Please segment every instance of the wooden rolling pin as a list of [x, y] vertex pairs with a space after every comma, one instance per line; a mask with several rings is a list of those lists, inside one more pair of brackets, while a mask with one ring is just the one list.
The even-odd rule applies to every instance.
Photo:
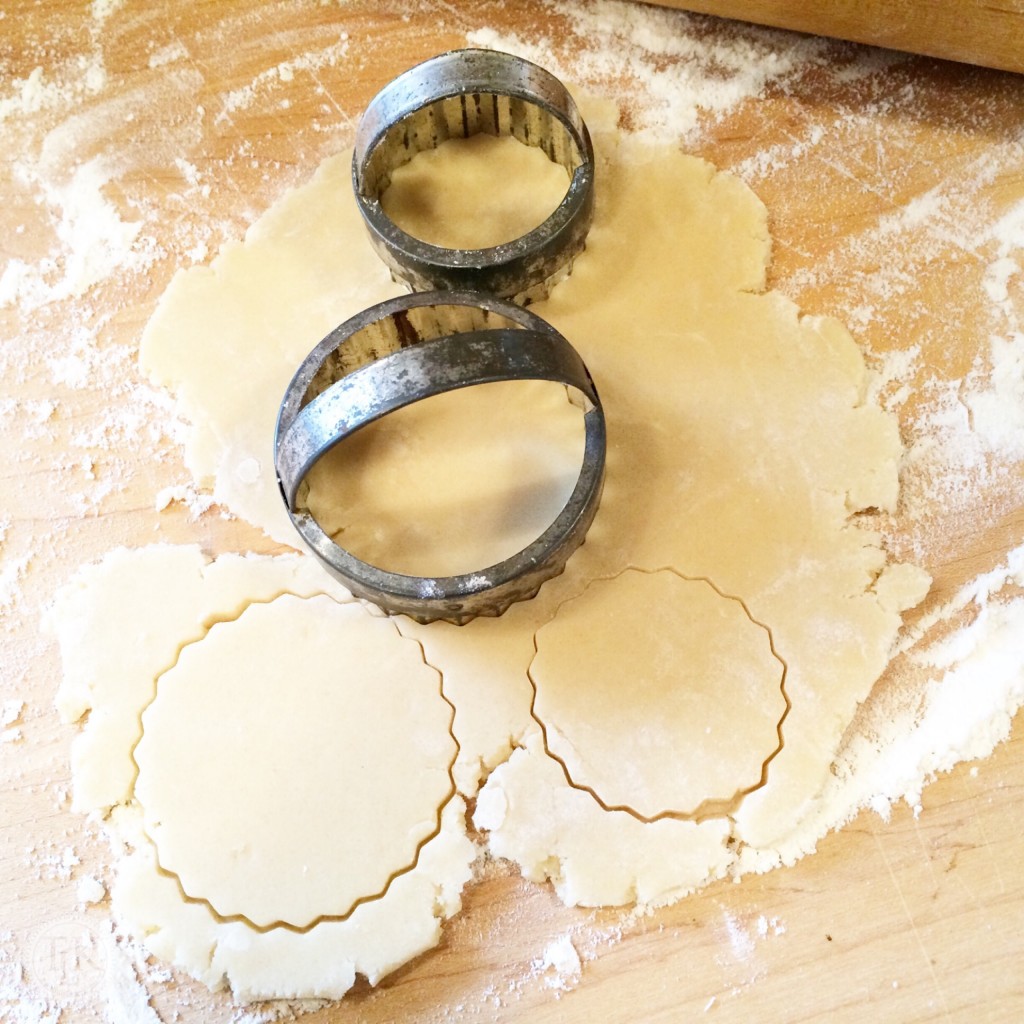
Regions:
[[654, 0], [664, 5], [767, 25], [1012, 71], [1024, 73], [1024, 0]]

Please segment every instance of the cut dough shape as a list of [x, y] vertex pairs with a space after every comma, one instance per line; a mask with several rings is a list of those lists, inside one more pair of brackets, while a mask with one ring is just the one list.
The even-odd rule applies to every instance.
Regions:
[[[159, 868], [156, 848], [145, 832], [142, 809], [131, 790], [136, 768], [130, 753], [140, 739], [140, 714], [154, 699], [157, 679], [171, 666], [185, 643], [200, 651], [207, 631], [227, 628], [252, 600], [274, 618], [283, 607], [308, 624], [299, 629], [323, 627], [316, 612], [328, 599], [331, 616], [349, 596], [308, 557], [297, 555], [271, 557], [224, 555], [212, 562], [195, 547], [160, 545], [142, 549], [113, 551], [98, 564], [83, 567], [58, 595], [47, 619], [59, 639], [65, 673], [57, 702], [66, 721], [88, 713], [74, 765], [76, 807], [104, 814], [116, 848], [122, 851], [111, 892], [113, 912], [122, 927], [143, 941], [152, 954], [186, 970], [215, 989], [227, 980], [238, 998], [309, 997], [339, 998], [361, 973], [373, 982], [438, 943], [442, 921], [457, 912], [478, 851], [465, 834], [465, 804], [458, 796], [448, 801], [440, 817], [440, 831], [422, 846], [414, 868], [395, 877], [381, 898], [360, 904], [345, 920], [326, 920], [303, 932], [278, 927], [260, 932], [243, 922], [219, 919], [205, 901], [184, 901], [178, 879]], [[329, 822], [308, 822], [301, 835], [314, 857], [326, 862], [338, 853], [329, 846]], [[189, 771], [187, 743], [182, 742], [173, 759], [160, 767]], [[428, 743], [451, 742], [444, 724]], [[282, 729], [280, 745], [303, 740]], [[431, 697], [450, 712], [434, 686]], [[394, 631], [389, 620], [377, 619], [374, 624]], [[351, 612], [370, 617], [353, 604]], [[211, 679], [211, 691], [223, 681]]]
[[457, 749], [450, 733], [452, 709], [441, 694], [439, 673], [424, 662], [420, 646], [400, 635], [391, 620], [370, 614], [360, 603], [340, 604], [325, 596], [302, 599], [286, 594], [269, 603], [249, 605], [237, 620], [215, 624], [205, 638], [184, 648], [174, 667], [159, 679], [156, 698], [142, 715], [143, 735], [133, 754], [140, 771], [134, 788], [162, 868], [176, 875], [189, 898], [202, 898], [224, 918], [241, 917], [261, 928], [280, 923], [303, 929], [322, 917], [347, 917], [358, 904], [383, 895], [394, 876], [412, 869], [423, 844], [438, 833], [441, 808], [455, 792], [450, 773]]
[[772, 650], [770, 631], [752, 621], [740, 600], [721, 595], [709, 581], [685, 579], [669, 569], [651, 573], [630, 569], [613, 578], [593, 581], [582, 594], [564, 603], [535, 636], [537, 651], [529, 670], [535, 688], [534, 715], [544, 730], [546, 750], [563, 765], [572, 785], [591, 791], [605, 807], [627, 810], [648, 821], [663, 817], [722, 817], [734, 812], [742, 796], [761, 785], [769, 762], [781, 748], [780, 729], [788, 709], [784, 689], [785, 665]]

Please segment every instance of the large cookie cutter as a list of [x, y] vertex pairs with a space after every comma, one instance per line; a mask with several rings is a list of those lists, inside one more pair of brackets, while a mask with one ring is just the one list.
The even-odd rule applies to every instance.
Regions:
[[[594, 154], [589, 132], [570, 94], [555, 76], [533, 63], [500, 51], [464, 49], [441, 54], [400, 74], [373, 98], [358, 125], [353, 156], [353, 187], [374, 248], [396, 277], [414, 290], [447, 289], [477, 289], [525, 303], [545, 296], [552, 285], [568, 273], [576, 256], [583, 250], [593, 216], [594, 198]], [[513, 136], [525, 144], [542, 148], [552, 161], [564, 166], [572, 178], [562, 202], [544, 223], [517, 239], [487, 249], [451, 249], [429, 244], [406, 233], [385, 214], [379, 200], [390, 184], [392, 172], [417, 154], [454, 137], [467, 137], [480, 133]]]
[[[391, 613], [405, 614], [422, 623], [442, 619], [461, 624], [479, 615], [500, 615], [514, 602], [532, 598], [544, 582], [562, 572], [570, 555], [583, 541], [597, 510], [603, 484], [606, 448], [606, 423], [595, 385], [580, 355], [554, 328], [538, 316], [506, 299], [466, 291], [431, 291], [384, 301], [347, 320], [324, 338], [304, 360], [287, 388], [278, 419], [274, 449], [278, 481], [290, 518], [303, 539], [322, 564], [352, 592]], [[436, 394], [478, 384], [519, 379], [550, 380], [565, 384], [584, 413], [584, 456], [575, 489], [555, 520], [536, 540], [514, 556], [471, 573], [446, 577], [419, 577], [390, 572], [359, 559], [332, 540], [303, 503], [300, 486], [313, 465], [334, 446], [364, 426], [393, 411]]]

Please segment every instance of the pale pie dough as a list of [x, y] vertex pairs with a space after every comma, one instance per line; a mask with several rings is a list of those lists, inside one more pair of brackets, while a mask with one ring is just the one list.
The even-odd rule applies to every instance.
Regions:
[[[431, 244], [453, 248], [482, 248], [509, 242], [541, 224], [556, 208], [568, 190], [569, 178], [566, 168], [549, 160], [542, 149], [524, 146], [512, 137], [497, 138], [481, 134], [459, 142], [464, 158], [454, 163], [444, 148], [424, 151], [392, 174], [392, 187], [382, 196], [381, 205], [386, 214], [410, 234]], [[481, 176], [478, 169], [482, 160], [501, 171]]]
[[581, 595], [565, 603], [536, 634], [537, 652], [529, 668], [535, 689], [534, 716], [544, 728], [546, 750], [564, 766], [571, 784], [591, 791], [604, 806], [628, 809], [647, 820], [670, 815], [697, 818], [734, 811], [742, 795], [762, 785], [769, 762], [780, 748], [781, 726], [787, 711], [783, 664], [772, 651], [769, 631], [753, 622], [739, 600], [722, 596], [706, 580], [688, 580], [667, 569], [649, 574], [629, 568], [617, 577], [592, 582]]
[[[392, 624], [355, 604], [308, 558], [297, 555], [266, 557], [225, 555], [212, 562], [195, 547], [160, 546], [111, 552], [101, 563], [83, 567], [58, 596], [47, 618], [60, 643], [65, 675], [57, 703], [67, 721], [89, 713], [75, 746], [75, 807], [102, 815], [121, 855], [111, 892], [114, 916], [151, 951], [216, 988], [226, 981], [239, 998], [341, 997], [361, 974], [373, 981], [438, 943], [442, 921], [458, 910], [477, 850], [465, 835], [464, 803], [457, 795], [439, 808], [450, 785], [445, 765], [452, 753], [448, 727], [451, 710], [439, 695], [437, 673], [425, 666], [415, 644], [400, 639]], [[229, 861], [251, 886], [240, 908], [258, 919], [262, 911], [300, 919], [302, 898], [317, 916], [328, 912], [347, 871], [366, 872], [390, 826], [412, 823], [417, 843], [428, 825], [435, 834], [421, 846], [413, 868], [395, 874], [381, 898], [361, 902], [345, 920], [324, 920], [307, 930], [278, 927], [260, 931], [240, 920], [223, 920], [203, 898], [185, 901], [178, 878], [161, 869], [134, 787], [133, 749], [140, 740], [140, 716], [159, 717], [157, 742], [171, 745], [140, 777], [171, 812], [164, 825], [182, 826], [181, 799], [207, 801], [216, 821], [183, 823], [180, 839], [201, 873], [206, 897], [222, 891], [212, 873]], [[193, 676], [196, 706], [173, 709], [158, 695], [189, 652], [203, 660], [229, 646], [236, 626], [255, 623], [262, 630], [226, 671]], [[399, 712], [385, 715], [389, 695], [369, 686], [354, 696], [346, 687], [359, 677], [379, 682], [377, 655], [411, 649], [412, 670], [400, 673]], [[301, 667], [298, 639], [305, 636], [322, 689], [301, 699], [303, 676], [274, 672], [274, 660]], [[356, 743], [372, 747], [377, 776], [352, 789], [361, 769], [345, 761], [356, 751], [340, 742], [359, 727], [365, 733]], [[383, 758], [433, 765], [413, 780], [379, 770]], [[232, 765], [229, 754], [274, 730], [275, 750], [251, 749]], [[335, 804], [335, 814], [302, 815], [302, 810], [328, 800]], [[409, 784], [431, 789], [416, 806], [408, 804]], [[249, 849], [223, 841], [225, 830], [244, 836]], [[423, 724], [410, 726], [407, 716], [415, 709], [428, 715]], [[391, 815], [391, 797], [408, 812], [404, 821]], [[270, 862], [260, 844], [281, 840]], [[324, 719], [332, 704], [343, 704], [336, 718]], [[265, 902], [283, 898], [290, 904], [282, 909]], [[388, 849], [392, 869], [404, 867]], [[419, 675], [424, 690], [409, 689]]]
[[518, 553], [546, 530], [570, 497], [580, 472], [584, 443], [583, 412], [568, 401], [565, 386], [543, 381], [508, 381], [439, 395], [376, 421], [335, 447], [312, 468], [306, 503], [326, 532], [355, 556], [388, 570], [422, 576], [443, 576], [474, 572]]
[[[580, 471], [584, 439], [582, 412], [568, 402], [565, 388], [549, 381], [501, 382], [439, 396], [381, 419], [330, 451], [310, 473], [308, 505], [327, 533], [354, 555], [393, 571], [428, 577], [470, 573], [518, 553], [547, 528], [570, 497]], [[453, 161], [450, 146], [426, 151], [396, 170], [381, 202], [386, 213], [407, 232], [434, 245], [475, 249], [506, 242], [536, 227], [557, 207], [568, 187], [568, 173], [537, 148], [524, 146], [514, 139], [479, 135], [460, 142], [461, 158]]]
[[55, 702], [63, 721], [84, 721], [72, 744], [72, 808], [80, 813], [101, 812], [131, 799], [137, 769], [131, 753], [141, 737], [140, 712], [155, 698], [157, 677], [173, 665], [182, 647], [203, 637], [214, 622], [234, 618], [250, 603], [268, 601], [283, 592], [304, 596], [325, 593], [340, 601], [350, 600], [349, 592], [320, 571], [312, 560], [297, 557], [277, 559], [223, 555], [213, 564], [196, 549], [155, 546], [140, 550], [116, 549], [100, 565], [84, 566], [59, 593], [48, 613], [48, 624], [59, 640], [64, 672]]
[[411, 870], [424, 843], [438, 833], [441, 809], [455, 791], [449, 771], [457, 753], [450, 731], [453, 710], [442, 697], [440, 675], [423, 661], [421, 647], [400, 635], [392, 622], [355, 603], [341, 604], [326, 596], [303, 598], [284, 595], [269, 603], [249, 605], [236, 620], [215, 624], [203, 640], [184, 648], [174, 666], [158, 680], [157, 697], [142, 715], [143, 735], [133, 754], [140, 771], [134, 789], [163, 869], [176, 874], [189, 897], [205, 899], [221, 917], [242, 917], [260, 928], [282, 922], [303, 929], [322, 917], [345, 917], [360, 903], [384, 894], [395, 875]]
[[[870, 403], [863, 357], [845, 329], [834, 320], [803, 316], [784, 296], [764, 290], [769, 244], [765, 209], [740, 181], [668, 146], [649, 146], [619, 135], [602, 113], [586, 112], [597, 146], [598, 208], [586, 251], [549, 299], [533, 306], [575, 344], [595, 376], [609, 422], [608, 478], [597, 520], [564, 574], [498, 619], [479, 619], [463, 627], [397, 621], [443, 675], [460, 750], [453, 774], [463, 794], [478, 794], [476, 820], [494, 854], [514, 859], [528, 878], [552, 880], [563, 900], [587, 904], [667, 901], [722, 875], [768, 867], [812, 849], [820, 834], [809, 827], [845, 727], [886, 663], [904, 609], [922, 598], [928, 579], [913, 567], [888, 567], [881, 537], [856, 516], [865, 509], [894, 507], [901, 448], [894, 418]], [[787, 667], [784, 745], [768, 767], [768, 782], [742, 798], [733, 812], [695, 821], [666, 818], [646, 824], [627, 810], [606, 810], [544, 750], [528, 672], [538, 631], [594, 580], [617, 577], [630, 567], [652, 573], [669, 568], [743, 600], [753, 620], [764, 624]], [[211, 265], [177, 276], [145, 333], [141, 360], [155, 380], [173, 389], [190, 430], [185, 457], [200, 482], [212, 483], [217, 498], [279, 539], [296, 542], [278, 496], [271, 460], [272, 427], [287, 380], [307, 351], [335, 324], [395, 290], [367, 243], [349, 191], [347, 154], [326, 161], [310, 184], [287, 195]], [[342, 984], [316, 952], [337, 929], [380, 915], [358, 936], [381, 962], [397, 962], [429, 932], [409, 943], [388, 910], [409, 885], [431, 886], [418, 872], [442, 838], [461, 850], [457, 824], [426, 845], [416, 869], [395, 879], [383, 899], [361, 905], [347, 922], [323, 922], [303, 936], [277, 928], [261, 935], [239, 921], [227, 925], [211, 961], [209, 909], [182, 901], [173, 880], [156, 872], [152, 844], [141, 843], [131, 860], [120, 908], [157, 953], [217, 978], [233, 941], [254, 952], [230, 979], [255, 984], [256, 970], [272, 963], [261, 983], [284, 993]], [[419, 486], [425, 517], [443, 517], [460, 492], [459, 450], [382, 444], [379, 472], [406, 486], [426, 458], [440, 487]], [[631, 631], [614, 625], [638, 614], [628, 588], [611, 586], [608, 629], [633, 656], [620, 695], [649, 693], [651, 650], [678, 663], [700, 660], [692, 634], [665, 626], [658, 645], [637, 646]], [[613, 750], [586, 752], [595, 778], [615, 781], [634, 804], [672, 788], [673, 780], [631, 777]], [[714, 725], [730, 717], [736, 735], [765, 727], [766, 711], [755, 702], [717, 710]], [[482, 144], [472, 147], [478, 175], [518, 177], [507, 145], [495, 156]], [[595, 707], [559, 706], [556, 725], [565, 737], [581, 733]], [[734, 755], [729, 744], [706, 747], [709, 779]], [[386, 558], [393, 539], [366, 524], [367, 548]], [[461, 526], [447, 532], [445, 558], [464, 558], [459, 547], [470, 532]], [[460, 155], [449, 145], [429, 163], [443, 179]], [[533, 516], [552, 515], [558, 486], [543, 486]], [[362, 513], [357, 501], [337, 517], [349, 535]], [[489, 494], [516, 488], [517, 480], [495, 480]], [[244, 366], [246, 388], [225, 385]], [[161, 661], [149, 673], [147, 686], [168, 664]], [[643, 776], [666, 767], [647, 760]], [[640, 709], [654, 723], [662, 708]]]

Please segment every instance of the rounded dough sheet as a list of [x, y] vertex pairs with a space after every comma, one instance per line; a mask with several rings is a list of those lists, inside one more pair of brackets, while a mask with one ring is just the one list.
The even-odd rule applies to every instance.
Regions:
[[622, 808], [650, 821], [665, 816], [697, 818], [731, 813], [743, 795], [763, 784], [769, 762], [780, 748], [781, 725], [788, 709], [784, 688], [784, 664], [773, 654], [769, 631], [752, 621], [741, 602], [719, 594], [707, 580], [688, 580], [669, 570], [647, 573], [628, 569], [617, 577], [592, 582], [581, 595], [561, 605], [553, 619], [538, 630], [530, 675], [535, 689], [534, 716], [544, 729], [545, 749], [563, 765], [570, 783], [593, 794], [606, 807]]
[[[764, 290], [770, 244], [764, 207], [740, 181], [668, 146], [646, 146], [588, 117], [598, 151], [598, 204], [594, 228], [571, 276], [534, 307], [578, 348], [596, 379], [609, 422], [608, 480], [597, 520], [564, 575], [498, 619], [479, 619], [464, 627], [398, 621], [402, 632], [420, 641], [456, 710], [453, 731], [461, 749], [453, 774], [463, 794], [478, 794], [476, 821], [494, 854], [512, 858], [530, 879], [550, 879], [569, 903], [664, 902], [722, 875], [778, 864], [812, 848], [818, 837], [817, 803], [843, 730], [885, 665], [904, 605], [874, 591], [887, 572], [881, 540], [856, 513], [895, 504], [900, 444], [894, 418], [867, 401], [864, 359], [846, 330], [834, 320], [805, 317], [783, 296]], [[731, 814], [697, 822], [671, 818], [645, 824], [629, 812], [604, 810], [543, 748], [528, 672], [538, 631], [591, 582], [632, 568], [706, 578], [721, 592], [742, 599], [754, 620], [764, 624], [788, 670], [786, 685], [790, 703], [781, 749], [769, 766], [768, 783], [745, 796]], [[154, 379], [174, 390], [191, 429], [185, 455], [198, 480], [213, 483], [216, 498], [278, 539], [294, 542], [273, 478], [271, 442], [278, 404], [294, 367], [334, 325], [396, 290], [370, 250], [348, 188], [348, 161], [342, 156], [327, 160], [310, 183], [285, 197], [211, 265], [179, 274], [146, 331], [141, 358]], [[245, 403], [235, 404], [209, 389], [244, 359], [250, 377]], [[388, 454], [395, 481], [427, 455], [396, 444]], [[739, 735], [766, 718], [762, 709], [748, 705], [725, 709]], [[458, 451], [447, 451], [432, 468], [458, 491]], [[613, 779], [624, 766], [608, 751], [596, 770]], [[683, 659], [693, 654], [677, 631], [664, 639]], [[707, 747], [709, 777], [731, 748]], [[446, 147], [429, 164], [443, 178], [453, 154]], [[557, 512], [556, 487], [532, 511]], [[482, 176], [501, 172], [487, 163], [486, 147], [476, 147]], [[611, 624], [610, 632], [628, 652], [634, 637]], [[451, 557], [458, 557], [462, 528], [448, 533]], [[651, 793], [672, 785], [651, 777]]]
[[413, 868], [422, 845], [439, 832], [441, 809], [453, 793], [450, 771], [457, 750], [450, 732], [452, 709], [442, 696], [438, 672], [424, 663], [419, 645], [402, 637], [388, 619], [371, 615], [358, 603], [339, 604], [327, 595], [304, 599], [285, 594], [268, 603], [250, 605], [236, 620], [216, 624], [202, 640], [184, 648], [175, 665], [159, 679], [156, 698], [142, 715], [143, 734], [134, 754], [140, 772], [134, 790], [163, 869], [176, 875], [189, 898], [205, 900], [220, 917], [242, 919], [263, 928], [280, 923], [304, 929], [323, 917], [346, 918], [360, 903], [383, 896], [394, 877]]

